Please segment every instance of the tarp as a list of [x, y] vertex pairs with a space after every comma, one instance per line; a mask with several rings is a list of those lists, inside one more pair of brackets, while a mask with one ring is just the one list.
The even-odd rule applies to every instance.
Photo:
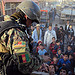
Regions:
[[48, 12], [48, 10], [39, 10], [42, 12]]

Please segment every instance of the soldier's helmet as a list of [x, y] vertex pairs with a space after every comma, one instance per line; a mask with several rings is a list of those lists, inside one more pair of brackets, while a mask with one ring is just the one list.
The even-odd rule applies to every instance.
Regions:
[[33, 20], [37, 20], [39, 23], [40, 17], [40, 9], [38, 5], [34, 2], [32, 1], [26, 0], [24, 1], [17, 6], [17, 9], [19, 9], [25, 14], [26, 14], [29, 19]]

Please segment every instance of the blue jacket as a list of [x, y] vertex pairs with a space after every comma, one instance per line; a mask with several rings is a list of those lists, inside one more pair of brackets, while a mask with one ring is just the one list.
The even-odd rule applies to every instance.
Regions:
[[38, 39], [37, 31], [36, 28], [33, 32], [32, 37], [34, 42], [38, 42], [38, 40], [42, 40], [42, 30], [40, 28], [40, 35]]
[[72, 49], [71, 51], [66, 50], [68, 51], [64, 52], [67, 53], [69, 55], [73, 53]]
[[63, 60], [65, 59], [60, 59], [57, 64], [60, 68], [64, 65], [62, 64], [66, 64], [66, 66], [65, 66], [67, 69], [68, 70], [72, 69], [71, 68], [71, 62], [69, 60], [65, 61]]
[[60, 46], [56, 45], [54, 46], [54, 50], [58, 51], [56, 50], [60, 49]]

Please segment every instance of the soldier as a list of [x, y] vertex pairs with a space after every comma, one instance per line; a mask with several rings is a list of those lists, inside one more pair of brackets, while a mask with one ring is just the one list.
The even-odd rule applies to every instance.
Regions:
[[3, 71], [4, 75], [27, 75], [31, 73], [32, 71], [37, 70], [40, 66], [43, 60], [44, 61], [49, 61], [50, 59], [49, 57], [45, 56], [39, 57], [41, 56], [33, 55], [31, 54], [30, 51], [28, 44], [29, 42], [27, 35], [27, 33], [25, 32], [28, 27], [34, 22], [35, 22], [39, 23], [40, 15], [40, 10], [36, 3], [35, 3], [32, 1], [23, 1], [22, 3], [17, 6], [17, 9], [15, 13], [11, 15], [11, 20], [9, 21], [7, 21], [0, 23], [0, 53], [4, 54], [3, 53], [6, 55], [3, 55], [2, 59], [3, 63], [5, 66], [4, 71], [5, 69], [4, 73]]

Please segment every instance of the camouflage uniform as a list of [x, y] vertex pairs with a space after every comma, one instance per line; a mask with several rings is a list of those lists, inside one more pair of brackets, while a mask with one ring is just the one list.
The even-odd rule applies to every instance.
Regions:
[[[1, 37], [1, 44], [4, 45], [7, 50], [10, 51], [11, 55], [12, 54], [12, 50], [15, 50], [15, 48], [13, 47], [17, 46], [13, 43], [17, 41], [18, 43], [18, 41], [21, 42], [25, 42], [25, 47], [21, 47], [20, 50], [20, 51], [25, 50], [26, 53], [27, 51], [30, 55], [31, 59], [29, 63], [22, 64], [18, 66], [19, 70], [23, 73], [25, 74], [30, 72], [31, 70], [31, 72], [38, 69], [42, 63], [43, 60], [38, 56], [36, 57], [33, 55], [28, 52], [30, 52], [28, 44], [29, 43], [28, 40], [27, 34], [19, 29], [20, 28], [12, 28], [7, 31], [5, 31]], [[19, 49], [18, 48], [18, 50], [19, 50]], [[14, 52], [15, 54], [15, 51]]]
[[[25, 26], [30, 26], [33, 21], [34, 23], [34, 21], [38, 23], [39, 23], [40, 19], [40, 9], [36, 3], [32, 1], [28, 0], [25, 0], [17, 6], [16, 11], [15, 13], [10, 16], [12, 17], [10, 17], [12, 22], [8, 22], [8, 21], [5, 23], [1, 23], [0, 26], [0, 36], [1, 34], [0, 40], [1, 38], [0, 42], [2, 45], [3, 46], [7, 49], [6, 50], [10, 52], [11, 56], [9, 59], [7, 67], [8, 65], [8, 67], [11, 66], [9, 70], [7, 71], [11, 70], [11, 67], [15, 67], [17, 65], [19, 71], [23, 73], [24, 74], [26, 74], [33, 71], [33, 70], [37, 70], [41, 64], [42, 62], [41, 58], [39, 56], [35, 56], [31, 54], [30, 53], [30, 52], [28, 44], [29, 43], [28, 38], [26, 34], [23, 30], [23, 28], [22, 30], [23, 26], [22, 24], [27, 25]], [[19, 26], [20, 23], [21, 24], [22, 28], [20, 27], [16, 27]], [[8, 74], [11, 75], [11, 74], [12, 73]], [[18, 20], [17, 22], [15, 21]], [[10, 60], [11, 59], [12, 57], [12, 60]], [[2, 49], [1, 51], [3, 51]], [[14, 70], [13, 68], [12, 70]], [[16, 75], [15, 73], [14, 75]]]

